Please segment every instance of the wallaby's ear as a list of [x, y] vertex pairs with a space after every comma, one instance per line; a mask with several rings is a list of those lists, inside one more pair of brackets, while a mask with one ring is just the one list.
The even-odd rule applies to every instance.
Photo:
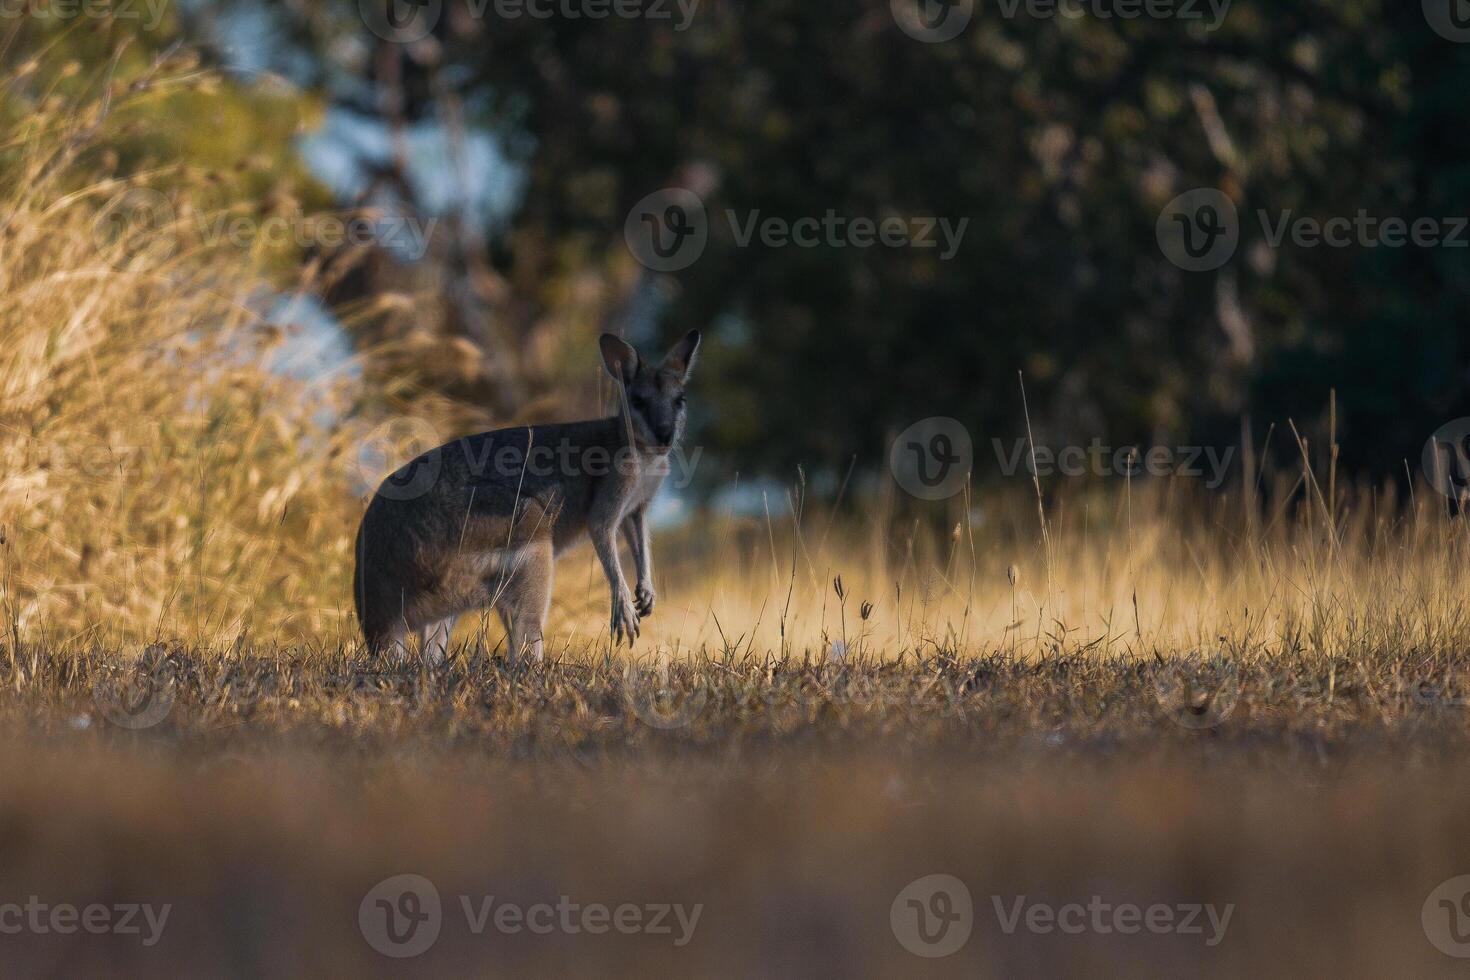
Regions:
[[635, 349], [621, 338], [605, 332], [598, 340], [605, 368], [613, 378], [626, 384], [632, 381], [638, 369], [639, 357]]
[[680, 374], [682, 380], [687, 380], [695, 362], [702, 335], [698, 330], [691, 330], [666, 356], [664, 360], [664, 366], [675, 371]]

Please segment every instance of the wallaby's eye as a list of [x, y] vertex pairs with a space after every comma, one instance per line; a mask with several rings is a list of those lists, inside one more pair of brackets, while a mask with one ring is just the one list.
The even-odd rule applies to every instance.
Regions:
[[685, 397], [682, 393], [674, 397], [673, 402], [676, 408], [681, 409], [685, 407]]

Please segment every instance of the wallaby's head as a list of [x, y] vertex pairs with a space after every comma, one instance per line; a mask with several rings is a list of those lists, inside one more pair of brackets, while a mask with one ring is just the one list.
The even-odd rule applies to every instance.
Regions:
[[620, 383], [623, 395], [620, 410], [629, 420], [637, 445], [659, 452], [666, 452], [674, 446], [682, 434], [686, 420], [685, 387], [696, 357], [701, 338], [698, 330], [692, 330], [674, 346], [659, 364], [655, 365], [644, 360], [631, 345], [611, 334], [603, 334], [599, 341], [603, 360], [608, 373]]

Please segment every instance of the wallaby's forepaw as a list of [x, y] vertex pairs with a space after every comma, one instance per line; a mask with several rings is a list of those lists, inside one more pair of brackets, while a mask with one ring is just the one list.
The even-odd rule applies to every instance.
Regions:
[[639, 583], [635, 589], [635, 597], [636, 609], [640, 617], [645, 618], [651, 616], [655, 605], [656, 593], [651, 585]]
[[615, 642], [620, 642], [626, 637], [629, 647], [633, 645], [640, 632], [640, 619], [638, 611], [629, 597], [625, 595], [614, 599], [612, 612], [611, 633]]

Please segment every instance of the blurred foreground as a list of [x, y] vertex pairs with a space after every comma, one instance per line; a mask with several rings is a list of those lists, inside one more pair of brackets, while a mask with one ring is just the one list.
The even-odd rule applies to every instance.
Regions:
[[1430, 892], [1470, 869], [1464, 689], [1470, 662], [1460, 656], [1414, 682], [1402, 658], [1357, 663], [1304, 659], [1281, 666], [1180, 661], [933, 659], [901, 665], [699, 660], [657, 675], [603, 660], [515, 671], [481, 660], [440, 672], [387, 674], [339, 656], [213, 659], [155, 651], [162, 686], [126, 693], [139, 678], [94, 658], [23, 654], [2, 675], [5, 699], [3, 903], [169, 907], [160, 930], [123, 934], [59, 933], [46, 917], [2, 939], [8, 976], [86, 975], [861, 976], [1168, 975], [1448, 975], [1461, 965], [1435, 947], [1458, 948], [1460, 891], [1443, 908]]

